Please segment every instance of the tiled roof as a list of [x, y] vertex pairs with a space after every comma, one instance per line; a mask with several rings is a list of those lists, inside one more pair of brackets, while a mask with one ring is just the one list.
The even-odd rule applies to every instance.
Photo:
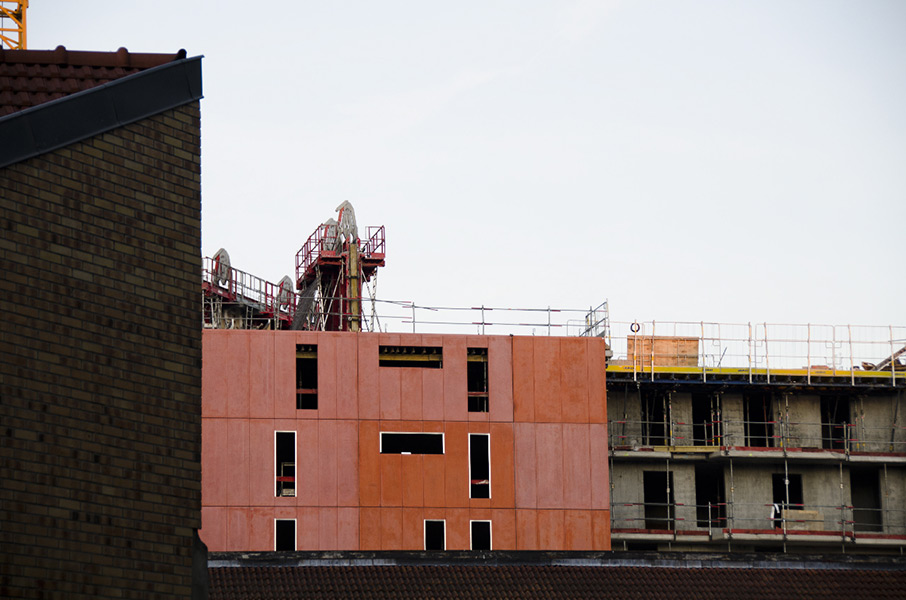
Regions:
[[242, 566], [210, 568], [210, 600], [293, 599], [417, 599], [430, 598], [440, 600], [501, 599], [532, 599], [595, 600], [603, 599], [740, 600], [872, 600], [901, 599], [906, 595], [906, 570], [866, 570], [779, 568], [677, 568], [642, 566], [563, 566], [541, 565], [502, 566], [450, 565], [393, 566]]
[[69, 51], [61, 45], [54, 50], [7, 50], [0, 48], [0, 117], [106, 83], [140, 71], [186, 57], [184, 49], [174, 54], [129, 53], [124, 47], [115, 52]]

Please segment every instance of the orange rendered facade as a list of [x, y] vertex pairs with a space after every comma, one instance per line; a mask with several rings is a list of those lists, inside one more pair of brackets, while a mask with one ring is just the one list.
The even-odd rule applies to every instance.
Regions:
[[[294, 331], [206, 330], [203, 335], [202, 480], [202, 538], [212, 551], [274, 551], [277, 521], [292, 522], [296, 550], [425, 550], [428, 521], [442, 521], [443, 547], [449, 550], [473, 549], [474, 521], [488, 521], [492, 550], [610, 550], [610, 525], [603, 339], [591, 338], [433, 335]], [[317, 409], [297, 409], [296, 350], [304, 345], [317, 353]], [[468, 412], [467, 350], [486, 349], [487, 412]], [[439, 348], [443, 354], [441, 367], [380, 366], [379, 352], [385, 348]], [[399, 435], [408, 432], [442, 433], [442, 453], [387, 453], [383, 435]], [[293, 495], [281, 496], [275, 491], [276, 433], [293, 433], [294, 449]], [[489, 478], [470, 472], [470, 434], [487, 434]], [[473, 497], [476, 482], [489, 488], [489, 498]]]

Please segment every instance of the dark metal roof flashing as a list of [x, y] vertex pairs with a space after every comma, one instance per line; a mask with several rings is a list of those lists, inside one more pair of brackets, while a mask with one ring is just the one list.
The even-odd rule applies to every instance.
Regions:
[[185, 51], [181, 51], [179, 59], [79, 92], [22, 110], [0, 118], [0, 168], [74, 143], [202, 98], [201, 56], [185, 58]]

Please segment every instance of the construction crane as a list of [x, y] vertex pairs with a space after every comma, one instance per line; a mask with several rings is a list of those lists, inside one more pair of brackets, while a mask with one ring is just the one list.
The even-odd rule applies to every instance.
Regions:
[[6, 47], [10, 49], [19, 50], [27, 49], [26, 28], [26, 10], [29, 4], [28, 0], [0, 0], [0, 48]]

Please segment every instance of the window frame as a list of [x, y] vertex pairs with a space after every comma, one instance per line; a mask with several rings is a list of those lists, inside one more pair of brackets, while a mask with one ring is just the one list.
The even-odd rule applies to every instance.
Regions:
[[489, 551], [493, 549], [493, 531], [492, 520], [488, 519], [475, 519], [469, 521], [470, 525], [469, 529], [470, 543], [470, 550], [477, 550], [474, 548], [473, 529], [473, 524], [478, 523], [488, 523], [488, 549], [479, 549], [479, 551], [487, 550]]
[[[275, 498], [296, 497], [298, 488], [297, 481], [298, 436], [297, 431], [291, 430], [274, 430], [274, 468], [273, 472], [275, 477]], [[293, 459], [292, 463], [293, 467], [293, 494], [289, 495], [279, 494], [277, 488], [276, 484], [283, 483], [279, 478], [284, 476], [280, 474], [280, 465], [278, 453], [278, 441], [277, 443], [278, 434], [291, 434], [293, 435]]]
[[[469, 499], [490, 499], [492, 496], [492, 488], [491, 484], [492, 480], [490, 433], [468, 433], [468, 454], [469, 476]], [[483, 436], [487, 438], [487, 469], [488, 473], [487, 482], [487, 498], [477, 497], [472, 495], [472, 485], [486, 485], [484, 484], [474, 484], [472, 474], [472, 436]]]

